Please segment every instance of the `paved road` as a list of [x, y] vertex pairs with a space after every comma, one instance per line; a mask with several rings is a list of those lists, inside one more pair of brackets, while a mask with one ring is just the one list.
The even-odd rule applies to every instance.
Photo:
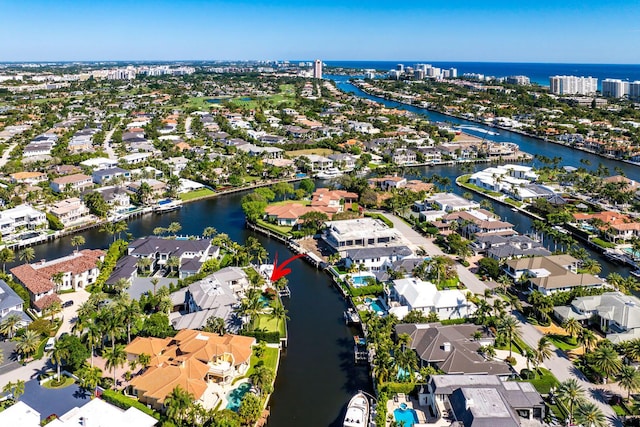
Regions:
[[[399, 217], [388, 213], [383, 214], [392, 221], [395, 228], [403, 234], [411, 244], [415, 250], [421, 247], [431, 256], [441, 255], [450, 256], [444, 253], [438, 246], [433, 243], [433, 239], [428, 239], [410, 226]], [[467, 268], [457, 263], [456, 267], [460, 280], [469, 290], [475, 294], [483, 294], [488, 287], [480, 280]]]
[[114, 151], [110, 143], [113, 134], [117, 128], [118, 124], [115, 124], [111, 130], [105, 135], [105, 138], [103, 144], [104, 149], [107, 154], [109, 159], [113, 160], [117, 160], [117, 156]]
[[189, 138], [190, 138], [194, 135], [191, 134], [191, 125], [193, 118], [193, 117], [189, 115], [186, 119], [185, 122], [185, 136]]
[[[552, 372], [557, 379], [562, 382], [572, 378], [577, 380], [578, 382], [586, 392], [587, 398], [598, 406], [608, 418], [610, 425], [615, 426], [622, 426], [622, 422], [618, 419], [610, 405], [607, 404], [610, 392], [604, 388], [589, 382], [579, 370], [575, 368], [564, 352], [552, 345], [553, 353], [551, 358], [545, 361], [543, 365]], [[531, 324], [527, 323], [521, 313], [515, 311], [515, 317], [519, 322], [523, 340], [532, 348], [536, 348], [539, 340], [544, 335]]]
[[0, 167], [4, 167], [9, 160], [9, 157], [14, 148], [18, 145], [18, 142], [14, 142], [4, 151], [1, 158], [0, 159]]

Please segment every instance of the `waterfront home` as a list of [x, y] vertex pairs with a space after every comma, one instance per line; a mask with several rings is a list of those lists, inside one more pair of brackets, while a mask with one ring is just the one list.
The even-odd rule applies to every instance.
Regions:
[[16, 234], [21, 230], [34, 230], [44, 228], [46, 228], [48, 224], [45, 213], [35, 209], [31, 206], [27, 204], [22, 204], [15, 207], [0, 212], [0, 233], [3, 240], [8, 240], [15, 234]]
[[98, 188], [94, 190], [100, 193], [107, 204], [111, 207], [112, 213], [114, 213], [119, 210], [128, 209], [131, 205], [131, 201], [129, 193], [122, 187], [118, 186], [107, 186], [105, 187]]
[[543, 398], [531, 383], [526, 382], [506, 381], [495, 375], [430, 375], [428, 384], [421, 388], [418, 396], [420, 404], [424, 406], [429, 406], [436, 417], [443, 417], [447, 415], [466, 427], [477, 426], [508, 426], [519, 427], [523, 425], [532, 426], [541, 425], [546, 415], [546, 406]]
[[545, 295], [549, 295], [555, 292], [562, 291], [568, 291], [578, 287], [591, 288], [597, 288], [601, 287], [605, 284], [605, 280], [596, 276], [589, 274], [579, 274], [577, 271], [579, 260], [569, 255], [555, 255], [551, 256], [539, 256], [527, 258], [514, 259], [507, 261], [503, 267], [504, 272], [510, 277], [517, 281], [522, 279], [526, 281], [530, 291], [538, 291]]
[[396, 246], [403, 241], [402, 235], [395, 229], [389, 228], [385, 223], [378, 219], [365, 217], [363, 218], [340, 221], [329, 221], [325, 223], [326, 228], [323, 231], [322, 237], [335, 251], [339, 252], [342, 256], [346, 255], [346, 251], [350, 249], [358, 249], [370, 247]]
[[75, 197], [59, 201], [53, 204], [49, 211], [49, 213], [58, 218], [65, 227], [76, 226], [97, 219], [90, 214], [89, 210], [79, 198]]
[[384, 177], [376, 177], [367, 179], [368, 185], [373, 188], [378, 188], [384, 191], [388, 191], [392, 189], [397, 189], [405, 187], [407, 183], [407, 179], [403, 177], [393, 176], [386, 176]]
[[166, 159], [165, 163], [167, 163], [170, 167], [171, 175], [178, 175], [188, 166], [189, 160], [184, 157], [174, 157]]
[[357, 161], [358, 157], [350, 154], [344, 153], [336, 153], [328, 156], [329, 160], [330, 158], [338, 168], [345, 171], [350, 171], [354, 169]]
[[468, 301], [465, 295], [462, 291], [455, 289], [438, 290], [434, 284], [413, 277], [393, 280], [393, 286], [391, 289], [391, 299], [397, 303], [391, 303], [393, 312], [401, 319], [411, 311], [416, 310], [426, 314], [435, 313], [440, 320], [451, 319], [467, 318], [475, 312], [476, 306]]
[[[35, 263], [25, 264], [15, 267], [10, 270], [17, 282], [21, 284], [29, 293], [33, 308], [40, 311], [47, 307], [55, 301], [61, 302], [56, 292], [67, 290], [76, 290], [95, 283], [99, 273], [98, 263], [104, 260], [105, 252], [101, 250], [92, 250], [86, 249], [81, 251], [75, 251], [70, 255], [48, 261], [44, 260]], [[61, 280], [58, 284], [54, 280], [55, 273], [63, 273]]]
[[336, 213], [351, 209], [351, 205], [358, 201], [358, 194], [342, 190], [330, 190], [327, 188], [319, 188], [313, 192], [310, 206], [314, 208], [318, 208], [324, 211], [328, 211]]
[[251, 156], [257, 157], [272, 158], [272, 159], [279, 158], [283, 157], [284, 150], [280, 148], [271, 146], [263, 147], [258, 146], [251, 144], [246, 144], [237, 147], [239, 151], [245, 152]]
[[[521, 189], [530, 184], [537, 179], [537, 175], [530, 167], [518, 165], [503, 165], [495, 167], [490, 167], [480, 171], [476, 172], [469, 177], [469, 182], [487, 190], [506, 193], [510, 195], [516, 196]], [[533, 194], [526, 193], [528, 196], [533, 197]]]
[[26, 326], [31, 322], [31, 318], [23, 311], [24, 303], [22, 299], [4, 280], [0, 279], [0, 323], [4, 321], [8, 316], [17, 315], [20, 319], [20, 326]]
[[213, 317], [224, 319], [226, 330], [231, 333], [238, 333], [243, 325], [243, 319], [238, 315], [237, 310], [246, 291], [250, 285], [247, 275], [240, 267], [226, 267], [170, 295], [175, 307], [179, 307], [179, 311], [170, 314], [170, 320], [175, 330], [188, 329], [200, 329], [205, 326], [208, 318]]
[[76, 191], [81, 192], [93, 186], [92, 177], [81, 173], [77, 173], [79, 174], [67, 175], [54, 179], [50, 182], [50, 186], [53, 191], [57, 193], [61, 193], [65, 191]]
[[622, 213], [611, 211], [605, 211], [590, 214], [582, 213], [572, 213], [574, 220], [580, 227], [585, 228], [585, 224], [591, 224], [589, 227], [595, 230], [597, 228], [603, 237], [607, 240], [613, 242], [625, 242], [640, 236], [640, 223], [628, 215]]
[[406, 246], [399, 246], [389, 247], [386, 246], [382, 247], [371, 247], [347, 250], [344, 259], [345, 266], [348, 270], [354, 265], [358, 266], [360, 271], [371, 271], [369, 272], [385, 271], [392, 266], [394, 262], [404, 258], [412, 256], [413, 252]]
[[513, 228], [513, 224], [501, 220], [494, 214], [483, 209], [466, 211], [455, 211], [443, 217], [445, 223], [458, 222], [458, 229], [461, 234], [469, 236], [473, 234], [477, 235], [501, 235], [505, 236], [518, 234]]
[[569, 318], [574, 318], [584, 325], [595, 323], [606, 334], [606, 338], [616, 344], [629, 340], [640, 338], [640, 299], [632, 295], [625, 295], [619, 292], [608, 292], [600, 295], [577, 297], [567, 306], [554, 307], [554, 315], [562, 322]]
[[151, 356], [150, 367], [130, 381], [129, 392], [137, 397], [139, 401], [159, 411], [165, 411], [164, 403], [168, 395], [177, 387], [193, 395], [195, 401], [210, 409], [213, 402], [204, 398], [210, 382], [229, 384], [237, 377], [245, 374], [249, 368], [252, 351], [252, 346], [256, 343], [255, 338], [228, 334], [222, 335], [194, 330], [186, 329], [178, 332], [175, 337], [162, 339], [150, 337], [138, 337], [125, 347], [128, 361], [136, 360], [142, 353]]
[[139, 180], [127, 183], [126, 188], [128, 190], [135, 193], [138, 193], [142, 184], [143, 183], [147, 183], [151, 190], [151, 195], [154, 197], [160, 197], [166, 192], [167, 184], [162, 181], [156, 179], [150, 178], [144, 178]]
[[424, 201], [418, 201], [414, 202], [414, 208], [419, 212], [427, 210], [435, 210], [444, 211], [448, 213], [457, 211], [470, 210], [475, 210], [480, 208], [480, 204], [476, 202], [457, 195], [453, 193], [436, 193], [426, 198]]
[[334, 163], [333, 160], [323, 156], [313, 154], [309, 154], [304, 156], [299, 156], [298, 158], [302, 157], [306, 157], [309, 161], [308, 163], [310, 167], [312, 172], [323, 171], [334, 167]]
[[402, 165], [415, 164], [417, 161], [417, 156], [416, 152], [410, 149], [404, 148], [398, 148], [393, 150], [389, 153], [391, 156], [393, 164]]
[[[125, 427], [129, 426], [142, 427], [152, 427], [156, 425], [158, 420], [136, 408], [121, 409], [101, 399], [84, 399], [88, 402], [80, 407], [75, 407], [63, 414], [58, 415], [47, 424], [51, 427], [74, 427], [83, 426], [106, 427]], [[0, 425], [27, 427], [41, 427], [41, 413], [22, 401], [18, 401], [0, 413]]]
[[[495, 341], [493, 336], [481, 326], [469, 324], [455, 325], [443, 325], [439, 323], [430, 323], [426, 324], [399, 324], [394, 327], [396, 335], [406, 334], [410, 336], [410, 348], [416, 351], [421, 366], [432, 366], [449, 375], [496, 375], [501, 378], [506, 379], [514, 375], [511, 367], [503, 361], [485, 359], [478, 351], [481, 346], [493, 345]], [[477, 332], [481, 335], [478, 339], [472, 338]]]
[[136, 258], [147, 258], [151, 260], [149, 271], [154, 271], [159, 268], [169, 269], [166, 264], [169, 259], [174, 257], [179, 260], [179, 265], [177, 268], [178, 277], [181, 279], [197, 273], [200, 269], [203, 263], [210, 259], [217, 258], [220, 252], [220, 247], [212, 245], [211, 239], [192, 239], [182, 240], [167, 238], [162, 238], [155, 236], [146, 236], [138, 239], [130, 243], [127, 250], [127, 255]]

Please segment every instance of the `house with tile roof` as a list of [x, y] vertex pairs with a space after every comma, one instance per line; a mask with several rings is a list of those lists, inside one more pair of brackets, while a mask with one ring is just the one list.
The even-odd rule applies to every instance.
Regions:
[[622, 213], [611, 211], [605, 211], [601, 212], [588, 214], [586, 213], [572, 213], [574, 221], [579, 224], [589, 223], [598, 224], [597, 227], [604, 238], [609, 241], [614, 242], [624, 242], [640, 236], [640, 223], [636, 220], [628, 215]]
[[598, 288], [605, 285], [605, 280], [596, 276], [589, 274], [581, 274], [577, 273], [577, 269], [579, 260], [569, 255], [554, 255], [552, 256], [539, 256], [527, 258], [512, 259], [506, 262], [503, 269], [507, 275], [515, 280], [519, 280], [524, 276], [526, 277], [528, 286], [531, 291], [538, 291], [545, 295], [549, 295], [555, 292], [562, 291], [569, 291], [577, 287], [592, 288]]
[[[56, 301], [60, 302], [57, 291], [85, 288], [89, 285], [95, 283], [99, 273], [98, 261], [103, 262], [106, 253], [101, 250], [94, 250], [86, 249], [81, 251], [75, 251], [70, 255], [49, 261], [43, 260], [37, 263], [25, 264], [15, 267], [10, 270], [15, 278], [29, 293], [32, 305], [36, 310], [40, 311]], [[64, 273], [61, 284], [54, 283], [53, 276], [59, 272]]]
[[10, 174], [11, 182], [16, 183], [37, 184], [37, 183], [46, 181], [48, 178], [46, 174], [41, 172], [33, 172], [26, 171], [20, 172]]
[[[421, 366], [432, 366], [447, 374], [466, 375], [495, 375], [506, 379], [514, 374], [510, 366], [505, 361], [489, 360], [480, 355], [478, 351], [481, 346], [493, 345], [495, 341], [493, 336], [482, 327], [470, 324], [454, 325], [443, 325], [439, 323], [429, 323], [427, 324], [399, 324], [394, 327], [396, 335], [406, 334], [410, 336], [410, 348], [416, 351]], [[483, 335], [478, 339], [472, 338], [477, 331]]]
[[151, 337], [138, 337], [125, 348], [128, 360], [135, 360], [141, 353], [151, 356], [150, 367], [140, 375], [133, 378], [130, 383], [130, 392], [137, 397], [139, 401], [160, 411], [164, 410], [164, 404], [168, 395], [178, 386], [193, 395], [195, 400], [205, 404], [204, 395], [211, 382], [229, 384], [237, 377], [246, 373], [250, 365], [252, 346], [256, 343], [255, 338], [228, 334], [222, 335], [187, 329], [183, 329], [173, 338], [160, 339]]
[[93, 182], [91, 177], [81, 173], [76, 174], [63, 176], [55, 179], [50, 182], [50, 186], [53, 191], [57, 193], [61, 193], [68, 190], [71, 191], [77, 191], [81, 192], [93, 186]]
[[76, 197], [58, 201], [52, 205], [49, 211], [52, 215], [59, 219], [65, 227], [76, 226], [96, 219], [94, 216], [90, 215], [90, 211], [80, 199]]

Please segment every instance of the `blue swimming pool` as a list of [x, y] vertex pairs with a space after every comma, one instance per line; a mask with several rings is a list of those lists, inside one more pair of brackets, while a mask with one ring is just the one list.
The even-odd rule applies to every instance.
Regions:
[[352, 276], [352, 281], [354, 285], [354, 286], [358, 287], [359, 286], [363, 286], [367, 284], [367, 279], [372, 278], [376, 279], [375, 278], [374, 276], [370, 275], [360, 275], [356, 276]]
[[228, 404], [227, 404], [226, 408], [232, 410], [236, 412], [239, 410], [241, 403], [242, 399], [246, 393], [250, 390], [251, 384], [247, 382], [241, 384], [235, 389], [229, 392], [227, 395]]
[[412, 427], [416, 423], [418, 423], [418, 419], [415, 410], [411, 409], [394, 409], [394, 417], [395, 421], [399, 423], [404, 427]]
[[385, 313], [386, 311], [381, 302], [379, 299], [365, 298], [365, 303], [373, 310], [379, 313]]

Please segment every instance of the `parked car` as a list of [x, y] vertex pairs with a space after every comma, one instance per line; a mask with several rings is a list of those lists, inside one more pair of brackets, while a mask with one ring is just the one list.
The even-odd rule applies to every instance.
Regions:
[[53, 350], [55, 346], [55, 337], [50, 337], [47, 341], [45, 345], [44, 350], [48, 352]]
[[72, 306], [74, 304], [73, 300], [67, 300], [69, 301], [65, 301], [62, 305], [63, 308], [66, 308]]

